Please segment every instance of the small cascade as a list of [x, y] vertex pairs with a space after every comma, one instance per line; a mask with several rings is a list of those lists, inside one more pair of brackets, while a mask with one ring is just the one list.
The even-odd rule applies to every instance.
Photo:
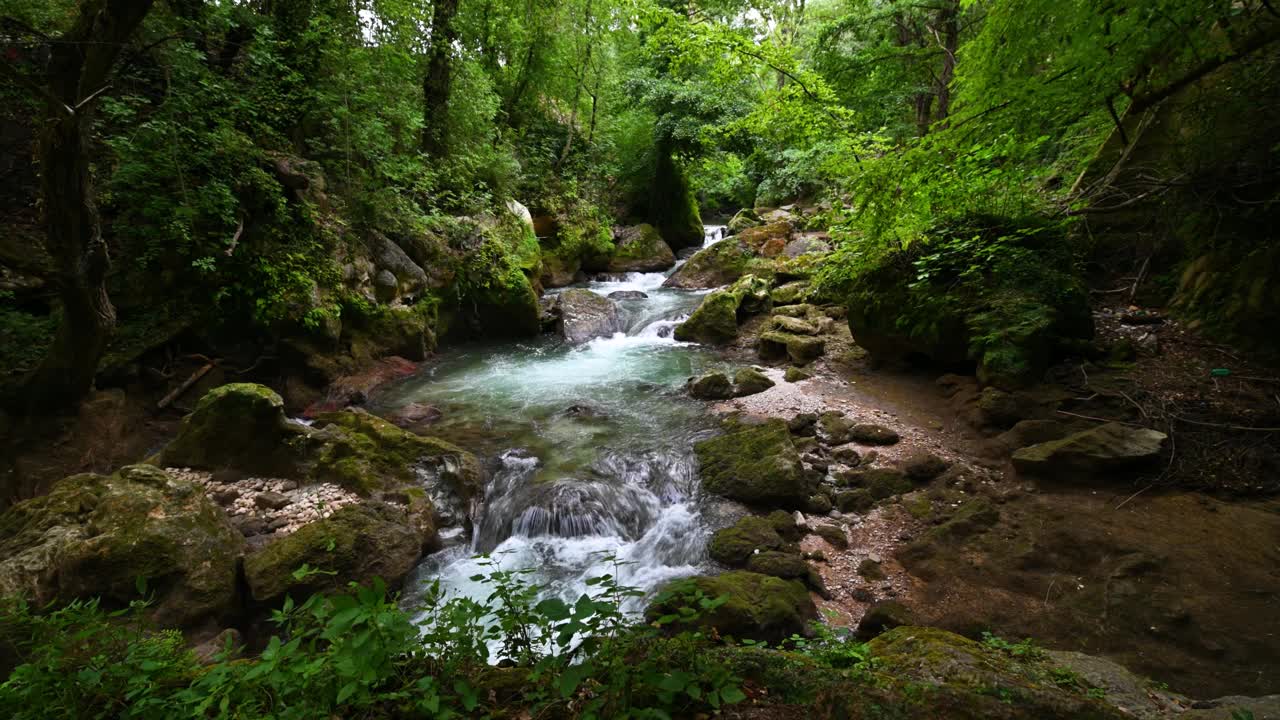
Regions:
[[[548, 337], [529, 344], [490, 347], [448, 355], [425, 376], [400, 388], [399, 402], [426, 402], [449, 408], [440, 426], [447, 438], [449, 430], [489, 437], [504, 446], [489, 457], [489, 481], [471, 519], [474, 531], [470, 540], [429, 556], [417, 573], [417, 582], [438, 581], [449, 591], [483, 599], [490, 590], [469, 578], [485, 572], [481, 562], [494, 562], [499, 568], [532, 570], [529, 581], [543, 587], [543, 594], [573, 600], [592, 589], [585, 581], [609, 571], [623, 584], [649, 591], [674, 578], [696, 573], [705, 567], [707, 531], [699, 510], [699, 489], [692, 443], [710, 433], [712, 424], [701, 405], [687, 399], [681, 389], [685, 380], [718, 362], [698, 346], [673, 340], [672, 330], [700, 301], [705, 292], [663, 288], [669, 273], [631, 273], [612, 279], [586, 285], [601, 295], [635, 290], [645, 295], [617, 299], [625, 331], [571, 348]], [[708, 226], [704, 247], [724, 239], [724, 226]], [[639, 611], [644, 601], [637, 598], [626, 610]], [[478, 553], [490, 554], [490, 561], [477, 561]]]

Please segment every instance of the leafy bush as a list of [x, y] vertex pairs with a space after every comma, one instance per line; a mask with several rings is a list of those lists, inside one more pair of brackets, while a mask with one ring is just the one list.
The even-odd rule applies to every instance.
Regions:
[[0, 687], [0, 714], [14, 718], [173, 718], [473, 717], [501, 707], [527, 707], [534, 715], [583, 718], [667, 718], [708, 711], [745, 699], [738, 678], [706, 651], [708, 641], [689, 632], [666, 638], [656, 627], [636, 623], [619, 610], [622, 602], [641, 593], [617, 584], [612, 573], [588, 581], [595, 591], [572, 602], [554, 597], [545, 598], [516, 571], [501, 570], [491, 563], [486, 574], [475, 576], [492, 590], [484, 602], [446, 595], [436, 583], [422, 597], [422, 616], [401, 607], [380, 582], [333, 596], [314, 596], [298, 606], [290, 598], [270, 617], [280, 630], [252, 660], [234, 660], [231, 647], [210, 665], [201, 667], [176, 631], [157, 631], [145, 626], [141, 601], [124, 610], [107, 612], [96, 601], [76, 602], [51, 612], [36, 612], [20, 601], [0, 607], [0, 630], [15, 641], [23, 662]]

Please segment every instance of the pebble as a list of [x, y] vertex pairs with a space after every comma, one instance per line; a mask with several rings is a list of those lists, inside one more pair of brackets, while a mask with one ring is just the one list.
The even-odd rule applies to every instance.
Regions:
[[233, 524], [247, 537], [273, 537], [292, 533], [307, 523], [326, 518], [343, 506], [359, 502], [360, 497], [335, 484], [325, 483], [302, 485], [294, 480], [278, 478], [243, 477], [233, 473], [221, 472], [214, 474], [189, 468], [165, 468], [171, 475], [201, 487], [208, 496], [224, 508]]

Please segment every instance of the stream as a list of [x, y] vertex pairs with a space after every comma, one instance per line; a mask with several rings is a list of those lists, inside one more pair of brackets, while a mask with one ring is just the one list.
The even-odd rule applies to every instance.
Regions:
[[[649, 297], [617, 300], [625, 331], [573, 347], [551, 335], [527, 342], [477, 345], [453, 349], [419, 374], [396, 385], [377, 401], [386, 410], [410, 403], [433, 404], [445, 413], [432, 432], [476, 452], [487, 463], [488, 477], [482, 500], [472, 514], [473, 533], [446, 537], [451, 545], [427, 558], [406, 586], [409, 602], [423, 585], [438, 579], [448, 594], [484, 600], [492, 589], [469, 578], [489, 570], [478, 555], [487, 553], [496, 569], [529, 571], [525, 580], [541, 588], [542, 597], [558, 596], [570, 602], [588, 591], [587, 579], [611, 572], [620, 584], [649, 592], [671, 579], [706, 571], [707, 526], [704, 520], [692, 443], [711, 435], [717, 425], [701, 403], [687, 399], [682, 389], [687, 378], [723, 364], [715, 355], [694, 344], [677, 342], [671, 336], [673, 327], [699, 304], [706, 291], [664, 289], [661, 282], [684, 261], [667, 273], [631, 273], [614, 280], [588, 282], [587, 288], [604, 296], [617, 291], [641, 291]], [[723, 238], [723, 227], [707, 226], [705, 245]], [[622, 609], [634, 613], [642, 610], [644, 598], [634, 598]]]

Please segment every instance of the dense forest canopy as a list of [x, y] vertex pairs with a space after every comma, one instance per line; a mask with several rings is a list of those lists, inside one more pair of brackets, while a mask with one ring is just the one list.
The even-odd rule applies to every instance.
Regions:
[[[194, 303], [217, 318], [279, 332], [281, 323], [311, 328], [352, 309], [338, 291], [332, 247], [368, 233], [437, 233], [447, 218], [489, 212], [514, 198], [538, 214], [563, 218], [562, 254], [571, 257], [609, 250], [599, 230], [616, 217], [652, 221], [675, 249], [700, 239], [698, 214], [803, 200], [826, 203], [844, 251], [826, 276], [836, 284], [853, 279], [879, 247], [903, 247], [952, 218], [1040, 214], [1065, 223], [1106, 191], [1074, 181], [1113, 131], [1123, 141], [1131, 118], [1224, 65], [1246, 61], [1275, 40], [1277, 17], [1267, 1], [1161, 0], [1156, 2], [900, 1], [666, 2], [463, 0], [459, 2], [50, 2], [4, 2], [6, 102], [13, 151], [31, 147], [39, 162], [9, 167], [9, 207], [16, 221], [4, 257], [60, 297], [61, 321], [47, 315], [13, 283], [6, 293], [5, 323], [14, 370], [33, 369], [47, 346], [51, 350], [31, 381], [47, 389], [74, 377], [65, 394], [83, 392], [115, 326], [111, 302], [122, 306], [122, 323], [163, 324], [151, 302], [143, 319], [130, 307], [140, 286], [169, 303]], [[308, 181], [274, 171], [296, 159], [323, 175], [324, 191], [291, 204], [280, 187]], [[32, 147], [41, 122], [67, 122], [70, 112], [82, 141], [64, 158], [53, 145]], [[99, 208], [60, 231], [53, 220], [58, 201], [80, 203], [81, 196]], [[118, 285], [106, 305], [77, 286]], [[64, 77], [63, 56], [84, 59], [79, 78]], [[96, 234], [106, 243], [56, 240], [61, 232]], [[59, 176], [58, 164], [77, 162], [83, 182]], [[460, 284], [495, 282], [461, 268]], [[54, 324], [76, 333], [46, 346]], [[79, 343], [88, 369], [65, 360]], [[36, 173], [45, 181], [43, 207], [35, 201]]]
[[[1280, 493], [1280, 242], [1280, 12], [1273, 0], [0, 0], [0, 675], [0, 714], [18, 717], [565, 718], [1162, 718], [1262, 720], [1276, 705], [1280, 668], [1275, 494]], [[1052, 651], [1000, 636], [1043, 634]]]

